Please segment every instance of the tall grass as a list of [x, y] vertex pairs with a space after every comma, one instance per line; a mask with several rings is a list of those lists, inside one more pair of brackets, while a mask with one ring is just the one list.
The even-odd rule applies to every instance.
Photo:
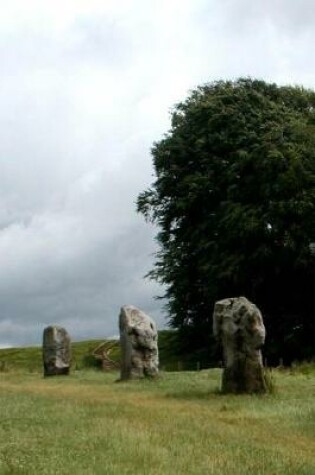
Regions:
[[43, 378], [41, 374], [15, 372], [1, 373], [0, 470], [0, 474], [109, 474], [128, 474], [163, 475], [173, 474], [279, 475], [286, 474], [315, 475], [315, 378], [308, 374], [274, 371], [273, 376], [277, 390], [274, 394], [262, 396], [228, 396], [219, 393], [220, 370], [208, 370], [197, 372], [163, 373], [157, 381], [137, 381], [114, 383], [119, 374], [109, 374], [88, 370], [72, 372], [69, 377]]

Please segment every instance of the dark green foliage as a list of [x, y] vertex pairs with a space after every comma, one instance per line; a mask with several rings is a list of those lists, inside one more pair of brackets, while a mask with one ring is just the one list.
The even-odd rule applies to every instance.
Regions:
[[[158, 341], [160, 369], [166, 371], [191, 371], [205, 369], [216, 365], [219, 357], [209, 357], [209, 348], [198, 348], [188, 345], [184, 348], [183, 339], [183, 333], [176, 330], [163, 330], [159, 332]], [[212, 344], [212, 350], [216, 347]]]
[[315, 92], [297, 87], [283, 87], [251, 79], [240, 79], [236, 81], [218, 82], [205, 85], [192, 92], [186, 101], [176, 105], [173, 112], [171, 131], [152, 148], [156, 179], [152, 186], [138, 196], [138, 210], [160, 227], [157, 237], [160, 248], [151, 276], [165, 285], [171, 326], [179, 330], [183, 353], [189, 346], [210, 360], [215, 358], [215, 348], [211, 338], [212, 315], [214, 302], [221, 298], [244, 295], [258, 305], [263, 314], [268, 333], [266, 351], [270, 362], [276, 362], [281, 356], [286, 364], [294, 359], [314, 357], [315, 316], [312, 295], [315, 290], [315, 259], [310, 250], [310, 243], [315, 242]]

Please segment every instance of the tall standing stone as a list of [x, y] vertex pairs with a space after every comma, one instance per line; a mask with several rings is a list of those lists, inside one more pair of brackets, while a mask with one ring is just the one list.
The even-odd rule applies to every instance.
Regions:
[[63, 375], [68, 375], [70, 370], [71, 358], [71, 343], [70, 338], [67, 332], [64, 328], [57, 326], [49, 326], [44, 329], [43, 336], [43, 354], [44, 376]]
[[158, 334], [156, 324], [150, 317], [140, 310], [133, 306], [129, 305], [121, 308], [119, 319], [121, 354], [121, 380], [134, 379], [148, 377], [156, 377], [158, 374]]
[[265, 329], [261, 313], [257, 307], [243, 296], [236, 298], [229, 298], [215, 302], [213, 318], [213, 329], [214, 335], [222, 344], [224, 356], [224, 367], [222, 379], [222, 391], [228, 393], [261, 393], [266, 392], [266, 384], [263, 367], [261, 349], [265, 340]]

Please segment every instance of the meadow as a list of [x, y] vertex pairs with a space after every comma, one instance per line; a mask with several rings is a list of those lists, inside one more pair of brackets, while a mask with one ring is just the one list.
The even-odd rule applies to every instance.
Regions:
[[162, 372], [158, 380], [117, 383], [118, 373], [106, 373], [91, 369], [79, 369], [66, 376], [43, 378], [41, 372], [20, 367], [0, 373], [1, 403], [0, 438], [0, 474], [92, 474], [123, 474], [163, 475], [173, 474], [277, 475], [288, 474], [310, 475], [315, 474], [315, 368], [308, 366], [303, 369], [272, 371], [275, 393], [262, 396], [240, 396], [222, 395], [219, 391], [221, 370], [217, 369], [188, 372]]

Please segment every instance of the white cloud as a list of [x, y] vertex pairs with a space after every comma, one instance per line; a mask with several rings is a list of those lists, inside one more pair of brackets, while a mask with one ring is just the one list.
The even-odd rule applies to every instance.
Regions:
[[188, 0], [160, 1], [128, 0], [47, 2], [14, 0], [9, 2], [2, 1], [0, 23], [0, 57], [2, 68], [0, 84], [0, 341], [8, 345], [40, 342], [42, 329], [48, 323], [64, 324], [76, 338], [116, 334], [119, 306], [129, 302], [141, 306], [163, 323], [161, 303], [152, 296], [162, 292], [157, 285], [142, 278], [152, 265], [152, 254], [155, 249], [154, 230], [135, 214], [135, 197], [154, 180], [149, 148], [169, 127], [169, 112], [174, 103], [184, 98], [190, 89], [205, 81], [250, 75], [286, 83], [303, 83], [312, 87], [315, 69], [311, 50], [315, 37], [315, 14], [311, 1]]

